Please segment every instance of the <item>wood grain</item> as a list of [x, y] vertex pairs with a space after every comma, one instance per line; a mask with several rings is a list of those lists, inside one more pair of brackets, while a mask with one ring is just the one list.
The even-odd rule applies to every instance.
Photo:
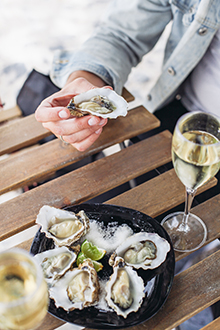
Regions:
[[142, 174], [162, 165], [170, 161], [171, 157], [170, 151], [171, 135], [167, 130], [146, 140], [144, 140], [110, 156], [101, 159], [60, 177], [35, 188], [15, 198], [0, 205], [1, 220], [1, 227], [0, 240], [10, 236], [17, 232], [27, 228], [33, 224], [41, 206], [45, 204], [61, 208], [65, 206], [83, 202], [124, 183]]
[[128, 329], [135, 330], [170, 330], [177, 326], [194, 315], [203, 310], [214, 303], [219, 300], [220, 292], [220, 286], [219, 273], [215, 270], [220, 268], [220, 251], [217, 252], [208, 257], [186, 270], [175, 276], [172, 288], [169, 296], [164, 306], [154, 317], [140, 325]]
[[120, 117], [116, 120], [109, 121], [100, 137], [89, 149], [84, 152], [80, 152], [70, 145], [63, 144], [58, 138], [52, 141], [35, 147], [30, 149], [20, 151], [10, 155], [8, 158], [0, 162], [0, 169], [1, 177], [5, 179], [0, 181], [0, 192], [1, 194], [11, 190], [31, 184], [34, 182], [40, 182], [44, 179], [49, 177], [54, 172], [62, 168], [94, 154], [108, 147], [143, 133], [156, 127], [159, 125], [158, 119], [146, 110], [144, 107], [141, 106], [129, 111], [126, 117]]
[[[37, 122], [34, 113], [30, 115], [19, 119], [15, 121], [9, 122], [1, 127], [0, 128], [0, 138], [1, 142], [0, 149], [0, 155], [13, 152], [20, 149], [34, 144], [40, 140], [52, 134], [51, 132], [44, 128], [41, 123]], [[124, 87], [122, 96], [129, 102], [134, 99], [133, 95], [127, 90]]]
[[36, 121], [34, 114], [17, 120], [0, 127], [0, 138], [1, 142], [0, 149], [0, 156], [6, 153], [10, 153], [16, 150], [32, 145], [42, 139], [52, 134], [42, 126], [42, 124]]
[[[150, 320], [140, 325], [131, 328], [131, 330], [170, 330], [177, 326], [186, 320], [212, 304], [219, 300], [220, 290], [220, 284], [219, 275], [216, 269], [219, 269], [220, 263], [220, 251], [215, 252], [215, 253], [186, 270], [175, 276], [172, 289], [167, 301], [161, 310]], [[209, 241], [214, 240], [220, 232], [220, 212], [219, 208], [220, 198], [220, 194], [192, 209], [194, 214], [200, 215], [202, 214], [208, 228], [209, 236]], [[48, 314], [45, 319], [43, 325], [45, 330], [51, 330], [61, 325], [62, 322]], [[217, 330], [220, 322], [218, 319], [202, 330]], [[22, 243], [19, 247], [29, 250], [32, 240]], [[146, 199], [147, 202], [154, 201], [156, 196], [148, 195], [147, 194]], [[129, 206], [132, 202], [136, 188], [133, 189], [134, 194], [130, 196], [130, 203], [124, 206], [130, 207]], [[170, 180], [166, 180], [169, 186]], [[185, 256], [188, 255], [184, 253], [181, 255]], [[167, 172], [162, 175], [166, 176]], [[161, 196], [157, 196], [159, 200]]]
[[220, 328], [220, 317], [219, 317], [213, 321], [201, 329], [202, 330], [219, 330]]
[[[206, 225], [208, 230], [208, 236], [205, 245], [211, 242], [220, 237], [220, 194], [212, 198], [197, 206], [191, 209], [193, 213], [202, 218]], [[162, 213], [167, 204], [167, 198], [166, 194], [162, 193], [158, 194], [145, 194], [143, 189], [143, 196], [142, 201], [148, 205], [153, 205], [158, 202], [159, 206], [157, 212], [158, 214]], [[126, 204], [122, 194], [118, 195], [117, 203], [115, 198], [108, 201], [105, 203], [108, 204], [117, 205], [125, 207], [134, 208], [133, 202], [137, 195], [137, 190], [139, 190], [139, 186], [130, 190], [129, 199], [127, 195]], [[171, 183], [177, 185], [178, 183], [178, 179], [170, 180], [171, 176], [175, 174], [174, 169], [161, 175], [168, 188]], [[147, 186], [152, 187], [152, 181], [154, 181], [154, 185], [156, 186], [160, 185], [160, 178], [156, 177], [155, 179], [150, 180], [143, 185], [147, 188]], [[185, 252], [183, 253], [175, 252], [175, 257], [176, 261], [177, 261], [189, 255], [191, 253]], [[22, 243], [20, 247], [29, 250], [31, 245], [32, 239]], [[184, 200], [184, 195], [182, 190], [178, 190], [173, 193], [178, 194], [181, 202], [185, 201]], [[154, 217], [155, 212], [153, 207], [149, 207], [146, 213], [152, 217]], [[136, 210], [143, 212], [145, 208], [140, 208]], [[122, 203], [119, 203], [120, 195], [123, 199]], [[213, 179], [213, 184], [215, 184], [217, 180]]]
[[[171, 170], [140, 185], [114, 198], [107, 201], [106, 204], [111, 204], [123, 206], [128, 206], [133, 209], [137, 210], [152, 216], [153, 218], [184, 202], [185, 198], [185, 189], [183, 185], [177, 177], [174, 169]], [[207, 184], [199, 188], [197, 194], [199, 194], [204, 191], [216, 185], [217, 181], [214, 177]]]
[[20, 117], [22, 116], [22, 112], [18, 105], [17, 105], [12, 108], [5, 110], [0, 110], [0, 121], [1, 123], [5, 121], [11, 120], [11, 119], [16, 117]]
[[122, 97], [124, 97], [127, 102], [130, 102], [134, 100], [135, 99], [133, 95], [124, 87], [123, 88], [122, 93]]

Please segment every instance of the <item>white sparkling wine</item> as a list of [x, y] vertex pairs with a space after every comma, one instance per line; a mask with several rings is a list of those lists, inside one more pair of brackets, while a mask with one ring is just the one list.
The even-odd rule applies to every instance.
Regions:
[[23, 330], [35, 329], [41, 323], [47, 312], [48, 304], [48, 296], [47, 285], [43, 277], [41, 277], [39, 282], [39, 277], [33, 264], [31, 264], [29, 260], [18, 260], [15, 258], [11, 263], [12, 259], [4, 261], [0, 260], [0, 329]]
[[172, 158], [175, 170], [179, 178], [186, 187], [192, 189], [196, 189], [205, 183], [209, 180], [218, 172], [220, 164], [220, 156], [219, 151], [216, 146], [219, 141], [216, 137], [206, 132], [202, 131], [192, 131], [194, 130], [183, 133], [184, 138], [179, 144], [178, 135], [174, 133], [172, 147]]

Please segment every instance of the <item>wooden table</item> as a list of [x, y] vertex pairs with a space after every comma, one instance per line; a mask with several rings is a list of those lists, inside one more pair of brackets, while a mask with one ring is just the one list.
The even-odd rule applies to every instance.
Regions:
[[[35, 228], [35, 219], [41, 207], [45, 204], [60, 208], [70, 205], [79, 204], [89, 200], [142, 175], [169, 163], [171, 159], [171, 135], [169, 131], [165, 131], [130, 146], [110, 155], [97, 160], [85, 166], [76, 169], [57, 178], [53, 177], [56, 171], [87, 157], [95, 154], [111, 146], [122, 142], [159, 126], [159, 121], [141, 105], [129, 111], [127, 117], [109, 121], [98, 141], [86, 152], [79, 152], [69, 145], [62, 143], [58, 138], [44, 144], [38, 144], [38, 141], [51, 134], [36, 121], [34, 115], [7, 122], [0, 126], [0, 137], [1, 141], [0, 154], [8, 156], [0, 161], [0, 190], [1, 194], [14, 189], [30, 185], [34, 182], [42, 183], [34, 188], [0, 205], [1, 223], [0, 240], [2, 245], [9, 238], [14, 239], [16, 233], [29, 233], [28, 228]], [[220, 257], [219, 250], [175, 276], [170, 295], [162, 308], [156, 315], [146, 322], [131, 329], [138, 330], [167, 330], [172, 329], [191, 317], [219, 300], [220, 292], [220, 279], [219, 275]], [[184, 188], [177, 177], [173, 169], [161, 173], [141, 184], [104, 202], [135, 209], [145, 213], [154, 218], [168, 211], [184, 202]], [[194, 213], [202, 217], [208, 228], [207, 244], [219, 237], [220, 229], [220, 194], [193, 208]], [[39, 329], [51, 330], [61, 326], [65, 323], [48, 314]], [[220, 329], [220, 317], [207, 326], [202, 330]], [[17, 245], [29, 251], [33, 238], [27, 236], [25, 241]], [[214, 177], [208, 184], [200, 189], [198, 193], [211, 188], [218, 182]], [[176, 253], [176, 261], [186, 257], [187, 253]], [[133, 97], [124, 89], [124, 96], [129, 102]]]

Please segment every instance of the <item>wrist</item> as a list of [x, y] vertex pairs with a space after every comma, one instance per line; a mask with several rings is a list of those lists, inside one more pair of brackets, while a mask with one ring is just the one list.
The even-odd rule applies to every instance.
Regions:
[[69, 76], [67, 80], [66, 85], [78, 78], [83, 78], [85, 79], [92, 84], [97, 87], [101, 87], [106, 86], [106, 83], [98, 76], [90, 72], [81, 70], [77, 70], [79, 71], [72, 72]]

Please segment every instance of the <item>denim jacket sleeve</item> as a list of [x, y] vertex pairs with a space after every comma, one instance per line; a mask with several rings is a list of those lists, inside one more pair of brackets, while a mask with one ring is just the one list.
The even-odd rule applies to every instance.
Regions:
[[59, 51], [55, 54], [53, 65], [51, 72], [51, 78], [56, 85], [63, 87], [70, 73], [77, 70], [85, 70], [94, 73], [100, 77], [108, 84], [113, 86], [117, 93], [121, 93], [123, 87], [132, 68], [139, 63], [144, 55], [152, 49], [158, 40], [167, 24], [172, 18], [170, 0], [113, 0], [110, 4], [102, 22], [91, 37], [84, 43], [79, 51], [74, 52], [66, 51]]

